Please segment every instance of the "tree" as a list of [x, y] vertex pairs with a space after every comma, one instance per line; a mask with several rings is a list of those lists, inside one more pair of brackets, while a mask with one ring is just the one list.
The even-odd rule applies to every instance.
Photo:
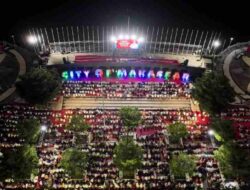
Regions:
[[234, 130], [232, 125], [232, 121], [227, 120], [223, 120], [215, 119], [211, 124], [211, 128], [214, 130], [217, 135], [219, 135], [220, 139], [225, 142], [232, 141], [234, 138]]
[[85, 133], [90, 127], [91, 126], [87, 123], [82, 115], [74, 115], [71, 119], [71, 120], [67, 127], [70, 130], [74, 133], [74, 141], [77, 145], [81, 144], [85, 141], [87, 140], [87, 134]]
[[141, 114], [138, 108], [134, 107], [122, 107], [119, 112], [120, 118], [123, 124], [126, 128], [126, 133], [127, 131], [126, 137], [127, 135], [127, 142], [128, 140], [129, 130], [132, 129], [133, 129], [140, 124], [142, 120], [141, 115]]
[[185, 178], [186, 174], [192, 175], [193, 174], [196, 167], [196, 157], [188, 155], [184, 153], [180, 153], [179, 155], [173, 155], [170, 161], [170, 170], [173, 175], [178, 178]]
[[227, 178], [248, 177], [250, 176], [250, 158], [249, 153], [248, 153], [243, 149], [242, 149], [232, 142], [228, 142], [228, 143], [223, 144], [218, 150], [214, 151], [215, 158], [219, 161], [220, 165], [220, 168], [222, 172]]
[[129, 128], [133, 128], [139, 125], [142, 119], [141, 118], [141, 114], [138, 108], [132, 107], [123, 107], [122, 109], [121, 107], [119, 114], [122, 121], [125, 127]]
[[122, 171], [124, 176], [128, 178], [131, 178], [134, 174], [135, 170], [141, 167], [142, 163], [143, 150], [142, 149], [139, 145], [135, 144], [133, 140], [132, 139], [128, 141], [126, 140], [121, 140], [114, 150], [114, 162], [117, 167]]
[[55, 70], [49, 70], [42, 68], [35, 68], [28, 72], [24, 75], [20, 77], [20, 80], [16, 83], [16, 87], [20, 97], [24, 98], [26, 101], [32, 104], [46, 104], [51, 100], [57, 95], [59, 91], [61, 86], [61, 82], [60, 78], [58, 74]]
[[3, 158], [1, 163], [0, 164], [0, 180], [3, 180], [8, 178], [21, 179], [27, 179], [31, 177], [31, 175], [37, 175], [38, 173], [38, 159], [37, 152], [35, 146], [26, 145], [22, 147], [17, 149], [12, 150], [8, 149], [3, 150]]
[[203, 109], [212, 115], [219, 113], [229, 105], [229, 103], [233, 102], [235, 94], [233, 89], [229, 84], [228, 80], [223, 74], [219, 74], [211, 72], [212, 73], [206, 73], [201, 77], [196, 80], [194, 84], [194, 88], [192, 90], [192, 94], [193, 98], [197, 100], [200, 104], [201, 108]]
[[27, 144], [36, 144], [38, 141], [40, 133], [40, 124], [39, 120], [35, 119], [28, 119], [23, 121], [17, 125], [18, 135], [19, 133], [20, 138], [24, 139], [24, 143]]
[[59, 166], [63, 168], [72, 178], [82, 178], [83, 176], [86, 172], [86, 170], [88, 162], [88, 158], [87, 153], [81, 151], [73, 148], [68, 148], [70, 149], [67, 149], [63, 152], [61, 162], [60, 160]]
[[167, 128], [169, 135], [170, 141], [174, 143], [180, 142], [180, 140], [188, 135], [188, 132], [185, 124], [181, 123], [173, 123], [175, 124], [170, 124]]
[[90, 127], [88, 123], [87, 124], [83, 116], [81, 115], [74, 115], [71, 119], [71, 120], [67, 127], [68, 127], [68, 129], [73, 131], [76, 132], [83, 132], [87, 131]]

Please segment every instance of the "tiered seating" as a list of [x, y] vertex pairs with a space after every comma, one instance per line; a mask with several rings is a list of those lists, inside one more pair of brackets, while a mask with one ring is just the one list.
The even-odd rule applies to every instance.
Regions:
[[228, 112], [221, 113], [221, 117], [225, 119], [233, 121], [233, 124], [236, 138], [241, 147], [243, 147], [249, 149], [250, 147], [250, 108], [246, 107], [242, 107], [236, 106], [231, 108], [230, 108], [226, 111]]
[[[1, 135], [9, 135], [7, 129], [11, 128], [10, 133], [16, 130], [15, 126], [17, 122], [25, 118], [37, 117], [44, 123], [48, 124], [48, 130], [44, 138], [42, 145], [38, 146], [39, 162], [39, 175], [34, 183], [29, 182], [32, 187], [41, 188], [51, 184], [54, 189], [146, 189], [171, 189], [175, 188], [184, 189], [187, 187], [201, 186], [201, 175], [198, 168], [205, 163], [203, 156], [197, 164], [197, 174], [189, 181], [180, 182], [175, 184], [170, 180], [168, 163], [169, 159], [169, 151], [185, 151], [191, 154], [202, 155], [208, 152], [209, 148], [206, 143], [202, 144], [199, 142], [206, 141], [205, 135], [207, 128], [206, 123], [202, 123], [198, 120], [207, 121], [207, 116], [201, 113], [188, 110], [141, 110], [144, 121], [139, 127], [130, 133], [144, 150], [143, 161], [143, 167], [135, 174], [135, 180], [124, 181], [119, 179], [118, 170], [113, 163], [113, 150], [119, 140], [125, 133], [124, 128], [121, 124], [117, 110], [104, 110], [98, 109], [50, 111], [44, 110], [37, 110], [33, 107], [21, 105], [1, 106], [0, 116], [2, 124], [2, 128]], [[63, 150], [73, 146], [73, 134], [65, 128], [71, 117], [76, 114], [83, 115], [86, 120], [91, 126], [89, 133], [92, 137], [89, 145], [81, 147], [85, 151], [87, 151], [91, 158], [91, 162], [88, 167], [86, 177], [82, 179], [76, 180], [70, 179], [68, 175], [58, 166]], [[169, 144], [165, 134], [165, 126], [174, 122], [182, 122], [187, 125], [190, 133], [189, 138], [184, 139], [184, 148], [179, 150], [173, 150], [169, 148]], [[18, 138], [10, 142], [8, 138], [0, 143], [4, 145], [8, 144], [8, 147], [16, 146], [15, 144]], [[211, 184], [217, 177], [217, 170], [211, 169]], [[4, 185], [19, 187], [17, 183], [10, 182]]]
[[138, 171], [138, 175], [137, 180], [141, 183], [147, 185], [145, 186], [151, 189], [154, 188], [165, 189], [170, 187], [170, 180], [168, 174], [169, 174], [168, 161], [169, 158], [167, 150], [167, 142], [163, 133], [155, 133], [155, 134], [147, 136], [142, 136], [137, 139], [138, 143], [143, 147], [144, 152], [143, 157], [144, 159], [142, 168]]
[[41, 123], [46, 124], [50, 123], [50, 116], [51, 112], [47, 110], [37, 110], [33, 107], [31, 106], [15, 105], [5, 105], [1, 107], [0, 112], [0, 148], [17, 147], [21, 145], [22, 143], [18, 136], [17, 135], [16, 130], [17, 132], [16, 126], [21, 120], [26, 119], [35, 118], [39, 119]]

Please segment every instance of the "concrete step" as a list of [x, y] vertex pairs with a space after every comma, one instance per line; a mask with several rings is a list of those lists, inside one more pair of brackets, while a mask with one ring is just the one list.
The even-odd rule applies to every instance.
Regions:
[[178, 99], [158, 100], [144, 100], [146, 99], [140, 100], [141, 99], [133, 100], [105, 100], [89, 98], [67, 98], [69, 99], [64, 99], [63, 108], [67, 109], [82, 108], [92, 108], [99, 107], [112, 108], [118, 108], [126, 106], [130, 106], [142, 108], [165, 108], [169, 109], [174, 108], [176, 109], [181, 108], [190, 108], [191, 104], [189, 99]]

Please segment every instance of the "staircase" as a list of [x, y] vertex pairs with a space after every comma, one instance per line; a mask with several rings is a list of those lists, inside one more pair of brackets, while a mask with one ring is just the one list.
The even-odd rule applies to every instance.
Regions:
[[82, 109], [103, 107], [106, 109], [111, 109], [120, 108], [126, 106], [128, 106], [149, 109], [160, 109], [158, 108], [165, 109], [178, 109], [185, 108], [190, 109], [191, 105], [191, 104], [189, 99], [165, 99], [163, 100], [159, 99], [153, 100], [155, 99], [111, 99], [113, 100], [107, 99], [103, 100], [102, 98], [65, 98], [63, 104], [63, 108], [66, 109], [73, 109], [80, 108]]

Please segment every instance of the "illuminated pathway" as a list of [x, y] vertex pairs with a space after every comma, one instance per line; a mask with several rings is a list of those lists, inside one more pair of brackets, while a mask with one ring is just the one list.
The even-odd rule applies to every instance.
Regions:
[[65, 98], [64, 101], [63, 108], [66, 109], [71, 109], [82, 108], [80, 109], [89, 108], [93, 108], [100, 107], [100, 108], [104, 106], [107, 109], [118, 108], [126, 106], [131, 106], [141, 108], [148, 108], [155, 109], [160, 108], [171, 109], [188, 108], [192, 107], [189, 99], [167, 99], [163, 100], [141, 99], [132, 100], [134, 99], [115, 100], [115, 99], [110, 100], [106, 99], [103, 102], [102, 98], [94, 99], [96, 98]]

